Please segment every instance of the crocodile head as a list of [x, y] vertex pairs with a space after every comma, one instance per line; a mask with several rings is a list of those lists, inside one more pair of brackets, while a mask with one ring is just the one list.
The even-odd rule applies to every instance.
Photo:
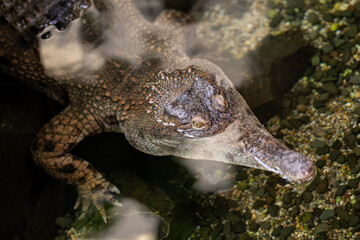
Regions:
[[277, 173], [287, 180], [298, 182], [306, 182], [314, 177], [315, 169], [311, 161], [303, 155], [289, 149], [270, 134], [257, 119], [241, 96], [235, 89], [232, 83], [216, 65], [203, 60], [192, 60], [190, 65], [181, 69], [167, 72], [159, 72], [155, 80], [146, 84], [144, 88], [149, 89], [147, 99], [149, 105], [141, 121], [137, 118], [136, 123], [126, 129], [132, 130], [125, 133], [130, 143], [140, 150], [155, 155], [171, 155], [193, 159], [205, 159], [235, 164], [262, 169]]

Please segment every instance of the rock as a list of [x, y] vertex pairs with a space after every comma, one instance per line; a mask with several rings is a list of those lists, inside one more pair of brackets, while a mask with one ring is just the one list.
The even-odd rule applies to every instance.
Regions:
[[246, 232], [246, 223], [243, 221], [239, 221], [232, 224], [232, 226], [233, 230], [237, 233], [242, 233]]
[[237, 188], [240, 190], [244, 190], [249, 188], [249, 187], [248, 183], [244, 182], [240, 182], [237, 184]]
[[272, 205], [270, 206], [269, 207], [267, 213], [274, 217], [278, 216], [278, 212], [280, 209], [280, 207], [276, 205]]
[[202, 239], [206, 239], [208, 238], [210, 234], [210, 229], [211, 231], [210, 227], [201, 227], [199, 231], [200, 236]]
[[293, 226], [288, 226], [290, 227], [286, 227], [281, 230], [280, 233], [279, 239], [281, 240], [285, 240], [288, 239], [288, 238], [295, 229], [295, 227]]
[[325, 53], [330, 53], [334, 48], [332, 45], [328, 44], [326, 45], [324, 45], [322, 49]]
[[280, 227], [275, 228], [273, 232], [272, 231], [272, 236], [276, 237], [280, 236], [280, 233], [282, 229], [282, 226], [278, 226]]
[[335, 161], [336, 159], [339, 155], [341, 153], [340, 150], [336, 149], [337, 150], [332, 150], [329, 155], [329, 159], [332, 161]]
[[307, 110], [307, 106], [303, 104], [299, 104], [298, 106], [297, 104], [297, 110], [300, 112], [306, 112]]
[[350, 215], [349, 220], [348, 222], [350, 227], [354, 227], [358, 225], [360, 222], [360, 217], [357, 215]]
[[305, 203], [309, 203], [313, 200], [313, 196], [311, 192], [309, 191], [305, 191], [303, 194], [303, 200]]
[[312, 12], [310, 12], [307, 16], [307, 18], [308, 22], [312, 24], [313, 25], [318, 23], [319, 21], [319, 17], [316, 13]]
[[322, 220], [328, 220], [334, 217], [335, 215], [335, 214], [334, 210], [328, 209], [325, 210], [321, 213], [320, 218]]
[[254, 203], [252, 208], [257, 210], [265, 206], [266, 204], [267, 203], [262, 200], [256, 200]]
[[299, 215], [300, 210], [299, 207], [295, 207], [289, 212], [289, 216], [293, 218], [294, 218]]
[[312, 219], [312, 213], [310, 212], [306, 212], [301, 216], [301, 220], [303, 223], [307, 223], [311, 221], [310, 220]]
[[322, 159], [319, 160], [315, 162], [317, 163], [314, 163], [318, 166], [317, 167], [321, 169], [322, 168], [326, 165], [326, 161]]
[[351, 168], [354, 168], [357, 162], [356, 156], [355, 153], [351, 153], [347, 155], [347, 159], [348, 163]]
[[230, 222], [226, 222], [223, 229], [223, 233], [226, 235], [229, 235], [230, 234], [232, 230], [231, 229], [231, 223]]
[[326, 178], [322, 180], [318, 183], [318, 184], [316, 188], [316, 192], [319, 194], [321, 194], [325, 193], [328, 189], [328, 179]]
[[316, 148], [316, 154], [319, 155], [323, 155], [329, 152], [330, 151], [330, 147], [326, 145], [327, 146]]
[[324, 232], [328, 232], [329, 228], [329, 225], [325, 223], [319, 223], [314, 229], [314, 233], [317, 234], [323, 233]]
[[360, 84], [360, 75], [353, 75], [355, 76], [351, 76], [349, 82], [350, 83], [356, 85]]
[[349, 213], [345, 210], [343, 208], [337, 207], [335, 209], [336, 215], [342, 219], [343, 220], [347, 222], [349, 219]]
[[335, 193], [335, 196], [343, 196], [345, 193], [348, 187], [346, 186], [348, 185], [342, 185], [338, 186], [338, 187]]
[[353, 37], [358, 33], [358, 29], [357, 24], [352, 24], [347, 32], [347, 36], [349, 37]]
[[328, 83], [323, 84], [322, 89], [327, 92], [331, 94], [335, 94], [339, 93], [339, 90], [335, 84], [331, 82], [326, 82]]
[[355, 135], [351, 133], [346, 135], [345, 134], [344, 140], [345, 138], [345, 141], [350, 148], [353, 149], [357, 146], [356, 145], [357, 140]]
[[314, 140], [311, 144], [311, 147], [318, 148], [324, 147], [326, 145], [325, 142], [324, 142], [320, 140], [316, 140], [318, 139]]
[[342, 146], [342, 142], [338, 140], [336, 140], [332, 145], [331, 147], [334, 149], [340, 149]]
[[359, 178], [357, 178], [349, 180], [347, 186], [350, 188], [354, 188], [354, 189], [358, 188], [358, 184], [360, 180]]
[[259, 227], [257, 223], [253, 221], [251, 221], [248, 225], [249, 230], [253, 232], [256, 232], [257, 231]]

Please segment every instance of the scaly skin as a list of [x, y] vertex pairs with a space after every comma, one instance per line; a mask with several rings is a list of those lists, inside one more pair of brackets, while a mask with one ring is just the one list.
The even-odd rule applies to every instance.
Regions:
[[[172, 155], [195, 159], [207, 159], [263, 169], [275, 172], [287, 179], [298, 182], [305, 182], [312, 178], [315, 171], [311, 162], [304, 156], [290, 150], [268, 133], [255, 117], [243, 99], [219, 67], [208, 61], [201, 59], [190, 59], [185, 52], [186, 42], [181, 20], [177, 21], [179, 14], [174, 11], [164, 11], [154, 23], [147, 22], [129, 0], [120, 1], [101, 1], [84, 11], [80, 19], [79, 5], [69, 4], [67, 12], [75, 12], [71, 18], [66, 18], [71, 24], [65, 32], [59, 32], [52, 28], [49, 20], [28, 22], [25, 26], [26, 38], [20, 36], [18, 27], [9, 27], [10, 23], [0, 25], [0, 68], [67, 106], [64, 111], [56, 116], [41, 129], [33, 143], [31, 150], [35, 162], [51, 175], [77, 187], [84, 214], [91, 203], [95, 205], [106, 222], [105, 211], [102, 204], [104, 200], [114, 204], [119, 204], [116, 199], [119, 190], [105, 179], [90, 163], [70, 153], [71, 149], [85, 137], [107, 131], [123, 132], [130, 143], [139, 150], [154, 155]], [[34, 23], [42, 32], [37, 39], [26, 30]], [[63, 40], [67, 32], [73, 33], [67, 40]], [[61, 22], [61, 16], [55, 20]]]

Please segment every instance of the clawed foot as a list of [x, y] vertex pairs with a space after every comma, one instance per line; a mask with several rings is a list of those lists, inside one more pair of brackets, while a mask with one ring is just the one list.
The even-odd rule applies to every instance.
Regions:
[[74, 209], [77, 209], [82, 204], [82, 212], [79, 218], [83, 218], [86, 214], [91, 204], [93, 204], [99, 212], [105, 223], [107, 222], [106, 212], [104, 206], [104, 202], [108, 202], [113, 205], [118, 206], [122, 205], [116, 198], [120, 193], [119, 189], [114, 185], [102, 178], [101, 180], [97, 179], [97, 181], [83, 184], [77, 186], [79, 196], [75, 204]]

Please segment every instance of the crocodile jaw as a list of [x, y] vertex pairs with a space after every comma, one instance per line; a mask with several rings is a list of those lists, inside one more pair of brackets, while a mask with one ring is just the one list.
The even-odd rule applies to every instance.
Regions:
[[172, 150], [171, 155], [187, 158], [196, 159], [212, 160], [266, 170], [276, 173], [288, 180], [299, 183], [310, 181], [316, 173], [316, 169], [308, 158], [301, 154], [293, 151], [289, 149], [275, 138], [263, 128], [246, 123], [243, 121], [236, 120], [226, 128], [224, 132], [208, 137], [189, 140], [177, 147], [175, 145], [171, 146]]

